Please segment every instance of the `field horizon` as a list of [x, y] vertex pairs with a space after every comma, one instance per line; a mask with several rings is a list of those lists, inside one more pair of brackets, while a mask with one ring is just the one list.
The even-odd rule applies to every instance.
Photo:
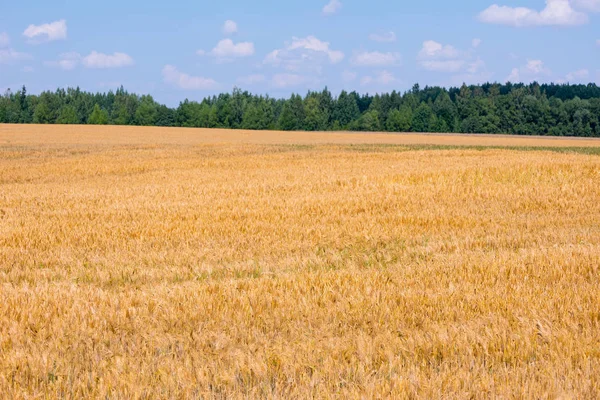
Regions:
[[600, 147], [600, 138], [494, 134], [448, 133], [359, 132], [347, 131], [286, 131], [207, 128], [125, 126], [115, 125], [68, 125], [0, 124], [0, 145], [54, 144], [59, 145], [86, 144], [180, 144], [231, 143], [266, 144], [378, 144], [403, 145], [493, 146], [508, 147]]
[[600, 140], [486, 135], [445, 135], [248, 131], [110, 126], [0, 125], [0, 393], [6, 398], [408, 398], [596, 398], [600, 390]]

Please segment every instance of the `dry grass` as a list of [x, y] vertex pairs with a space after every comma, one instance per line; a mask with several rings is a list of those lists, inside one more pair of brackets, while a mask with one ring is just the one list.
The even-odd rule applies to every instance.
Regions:
[[[0, 393], [7, 398], [593, 398], [600, 392], [600, 156], [551, 151], [393, 146], [350, 146], [346, 144], [395, 142], [511, 146], [592, 146], [600, 142], [541, 139], [402, 135], [278, 134], [188, 130], [0, 126]], [[296, 146], [313, 141], [324, 145]]]
[[445, 134], [392, 134], [388, 133], [292, 132], [175, 128], [109, 126], [101, 127], [88, 125], [78, 126], [47, 125], [42, 127], [34, 125], [0, 125], [0, 146], [40, 146], [49, 147], [107, 145], [187, 145], [226, 144], [247, 144], [268, 145], [279, 144], [302, 145], [330, 144], [345, 145], [353, 144], [402, 145], [489, 146], [567, 147], [591, 147], [600, 148], [600, 138], [572, 138], [493, 135]]

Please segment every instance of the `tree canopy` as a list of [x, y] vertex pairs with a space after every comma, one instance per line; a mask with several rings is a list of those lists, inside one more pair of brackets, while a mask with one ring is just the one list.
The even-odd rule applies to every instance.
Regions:
[[310, 91], [304, 96], [293, 94], [289, 99], [277, 99], [267, 96], [255, 95], [237, 88], [231, 92], [208, 97], [199, 102], [185, 99], [177, 108], [170, 108], [155, 101], [152, 96], [129, 93], [122, 87], [107, 93], [93, 93], [82, 91], [78, 88], [58, 89], [54, 92], [47, 91], [37, 95], [29, 94], [25, 87], [13, 92], [9, 90], [0, 97], [0, 123], [81, 124], [97, 124], [223, 128], [259, 130], [265, 129], [325, 131], [340, 130], [406, 132], [504, 133], [508, 134], [600, 137], [600, 89], [597, 85], [539, 84], [534, 82], [530, 84], [496, 83], [448, 88], [430, 87], [421, 88], [417, 83], [406, 93], [394, 92], [371, 95], [343, 91], [335, 98], [327, 88], [319, 92]]

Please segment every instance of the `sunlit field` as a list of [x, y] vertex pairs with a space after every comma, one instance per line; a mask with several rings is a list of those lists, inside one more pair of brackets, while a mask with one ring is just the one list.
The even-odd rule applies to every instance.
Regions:
[[118, 127], [0, 126], [0, 393], [2, 398], [495, 398], [596, 398], [600, 392], [600, 141], [527, 137], [263, 132]]

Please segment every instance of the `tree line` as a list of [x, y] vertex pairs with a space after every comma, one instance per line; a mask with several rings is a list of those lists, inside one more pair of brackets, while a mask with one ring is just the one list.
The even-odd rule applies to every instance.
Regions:
[[231, 92], [205, 98], [201, 102], [185, 100], [176, 108], [170, 108], [155, 101], [152, 96], [129, 93], [123, 87], [107, 93], [93, 93], [82, 91], [78, 88], [58, 89], [54, 92], [46, 91], [38, 95], [28, 94], [26, 88], [13, 92], [9, 90], [0, 97], [0, 123], [79, 124], [164, 126], [245, 129], [255, 130], [358, 131], [487, 133], [503, 133], [507, 134], [600, 137], [600, 89], [597, 85], [541, 84], [535, 82], [530, 84], [494, 83], [449, 88], [413, 86], [412, 90], [371, 95], [343, 91], [336, 97], [326, 88], [321, 91], [310, 91], [303, 97], [295, 93], [287, 100], [252, 94], [237, 88]]

